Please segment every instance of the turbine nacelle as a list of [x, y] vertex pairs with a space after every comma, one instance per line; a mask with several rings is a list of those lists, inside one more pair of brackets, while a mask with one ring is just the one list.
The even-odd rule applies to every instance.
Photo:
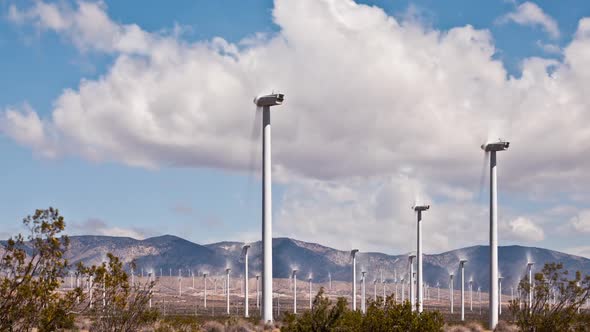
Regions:
[[485, 152], [496, 151], [503, 151], [509, 148], [510, 143], [501, 139], [500, 139], [496, 142], [492, 142], [486, 143], [481, 145], [482, 150], [487, 151]]
[[278, 94], [272, 94], [261, 96], [256, 97], [253, 101], [258, 107], [268, 107], [272, 106], [281, 105], [284, 100], [284, 94], [280, 94], [276, 93]]
[[430, 205], [415, 205], [414, 207], [413, 205], [413, 210], [416, 211], [425, 211], [429, 209], [430, 207]]
[[463, 259], [461, 259], [460, 262], [459, 261], [461, 267], [465, 266], [463, 265], [469, 260]]
[[353, 249], [352, 251], [351, 249], [351, 254], [350, 254], [352, 258], [354, 258], [358, 252], [360, 250], [358, 249]]
[[297, 269], [293, 269], [292, 272], [292, 276], [295, 277], [298, 271]]

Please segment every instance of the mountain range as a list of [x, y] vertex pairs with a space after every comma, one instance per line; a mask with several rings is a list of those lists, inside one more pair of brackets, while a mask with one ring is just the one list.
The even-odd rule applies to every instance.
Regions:
[[[88, 265], [99, 264], [106, 259], [106, 254], [110, 252], [119, 257], [125, 262], [135, 261], [138, 269], [146, 271], [153, 270], [156, 275], [164, 274], [177, 276], [180, 268], [183, 275], [188, 276], [191, 270], [196, 276], [206, 272], [211, 276], [223, 273], [228, 266], [236, 277], [243, 273], [243, 259], [242, 248], [245, 243], [235, 242], [221, 242], [204, 245], [200, 245], [172, 235], [167, 235], [140, 240], [126, 237], [96, 236], [70, 236], [70, 247], [66, 256], [71, 263], [83, 262]], [[273, 278], [288, 278], [294, 268], [299, 269], [298, 278], [305, 279], [312, 275], [314, 282], [326, 282], [330, 277], [335, 281], [348, 281], [352, 279], [350, 252], [288, 238], [273, 238]], [[459, 259], [466, 259], [465, 272], [466, 280], [473, 279], [475, 289], [480, 286], [483, 291], [487, 291], [489, 283], [489, 246], [473, 246], [436, 254], [425, 254], [423, 259], [424, 271], [424, 282], [431, 285], [448, 286], [449, 273], [459, 276]], [[499, 246], [499, 268], [503, 281], [503, 290], [508, 293], [526, 273], [526, 264], [530, 261], [536, 262], [534, 271], [540, 270], [545, 263], [558, 262], [571, 272], [580, 271], [585, 274], [590, 274], [590, 259], [541, 248], [518, 246]], [[381, 274], [387, 283], [408, 275], [408, 254], [392, 255], [374, 252], [358, 252], [357, 257], [357, 272], [366, 271], [368, 281], [381, 280]], [[249, 270], [252, 277], [260, 273], [262, 261], [261, 252], [261, 242], [250, 243], [249, 260]]]

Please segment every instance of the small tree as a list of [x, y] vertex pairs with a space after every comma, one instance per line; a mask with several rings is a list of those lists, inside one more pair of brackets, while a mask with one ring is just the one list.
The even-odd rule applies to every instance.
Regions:
[[[138, 283], [131, 285], [128, 274], [124, 271], [122, 262], [114, 255], [107, 253], [108, 262], [103, 262], [102, 265], [89, 268], [87, 272], [92, 278], [92, 291], [93, 295], [90, 312], [93, 321], [92, 326], [95, 331], [123, 332], [136, 331], [143, 327], [154, 323], [158, 318], [157, 310], [148, 308], [156, 281], [151, 280], [147, 283]], [[131, 268], [135, 269], [135, 265], [132, 261]]]
[[[588, 315], [579, 313], [580, 309], [590, 297], [590, 276], [583, 277], [578, 270], [572, 280], [568, 278], [568, 271], [563, 269], [563, 265], [559, 263], [546, 264], [541, 272], [534, 275], [534, 285], [531, 285], [526, 277], [519, 283], [520, 297], [510, 303], [510, 309], [516, 323], [522, 331], [584, 331], [590, 322]], [[531, 291], [533, 292], [533, 302], [529, 303], [528, 298]]]
[[65, 227], [64, 218], [60, 215], [58, 209], [51, 208], [44, 210], [36, 210], [34, 214], [24, 218], [23, 223], [30, 233], [26, 237], [20, 234], [7, 240], [0, 249], [1, 254], [0, 269], [0, 331], [29, 331], [35, 327], [40, 331], [52, 331], [73, 326], [75, 313], [84, 310], [77, 306], [77, 299], [83, 299], [84, 295], [80, 287], [66, 292], [58, 292], [61, 283], [69, 268], [68, 263], [64, 256], [69, 244], [68, 236], [59, 236]]

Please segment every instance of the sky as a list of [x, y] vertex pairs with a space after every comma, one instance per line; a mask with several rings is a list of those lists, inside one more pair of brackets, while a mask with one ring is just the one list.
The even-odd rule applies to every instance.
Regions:
[[590, 257], [590, 125], [590, 3], [584, 0], [558, 1], [382, 0], [369, 1], [333, 0], [171, 1], [22, 1], [0, 0], [0, 152], [0, 239], [21, 232], [20, 220], [38, 208], [57, 207], [66, 218], [67, 233], [129, 236], [140, 239], [170, 233], [201, 244], [225, 240], [256, 241], [261, 238], [260, 117], [252, 101], [254, 96], [279, 91], [285, 94], [285, 104], [272, 109], [273, 146], [273, 234], [338, 248], [399, 254], [415, 250], [415, 216], [411, 208], [416, 202], [432, 205], [423, 217], [424, 251], [431, 254], [466, 246], [487, 244], [489, 233], [487, 159], [479, 145], [500, 138], [510, 141], [510, 149], [498, 154], [500, 245], [532, 245]]

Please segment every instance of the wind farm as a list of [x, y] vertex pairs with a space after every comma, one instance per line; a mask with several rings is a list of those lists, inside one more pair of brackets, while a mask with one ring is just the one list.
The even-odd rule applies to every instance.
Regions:
[[586, 330], [590, 317], [590, 177], [586, 171], [590, 166], [590, 93], [590, 2], [573, 0], [564, 11], [543, 1], [492, 1], [484, 5], [412, 1], [302, 0], [197, 4], [190, 2], [144, 6], [111, 0], [7, 0], [0, 5], [0, 47], [6, 55], [0, 62], [0, 148], [3, 152], [0, 221], [0, 330], [167, 331], [188, 330], [221, 331], [435, 331]]

